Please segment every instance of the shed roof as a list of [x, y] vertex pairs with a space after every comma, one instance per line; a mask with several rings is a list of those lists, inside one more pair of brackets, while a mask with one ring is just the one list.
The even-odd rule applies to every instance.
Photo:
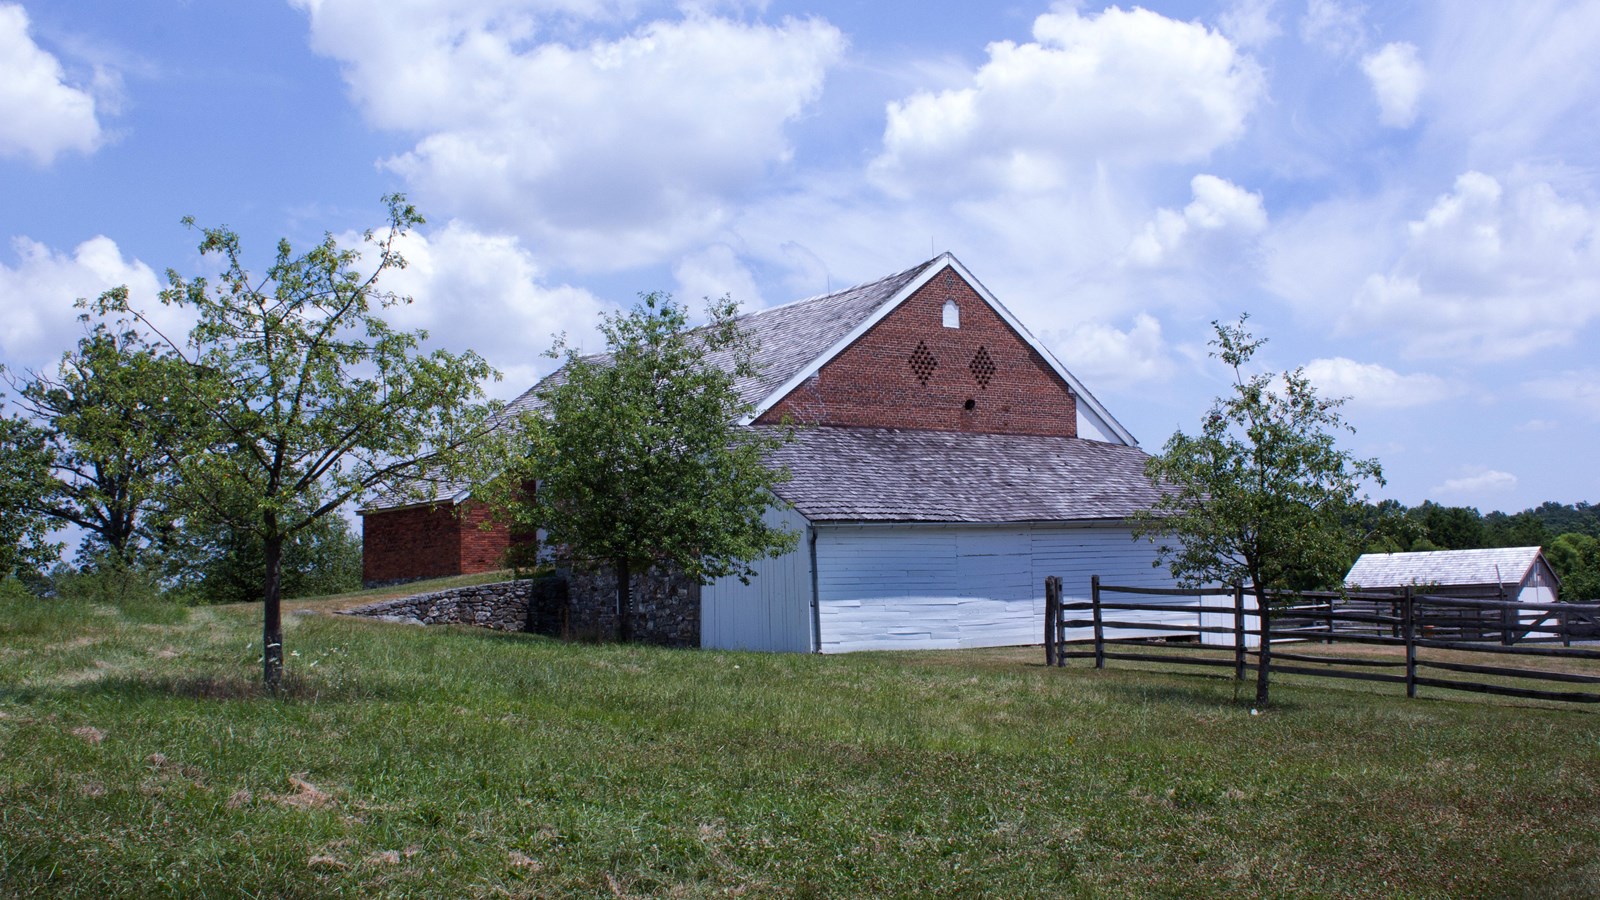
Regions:
[[1541, 557], [1541, 548], [1523, 547], [1371, 554], [1363, 554], [1351, 568], [1345, 579], [1347, 585], [1370, 589], [1377, 589], [1417, 585], [1463, 586], [1508, 584], [1520, 585]]
[[1138, 448], [1076, 438], [864, 428], [815, 427], [797, 431], [794, 441], [778, 449], [771, 460], [788, 468], [792, 478], [775, 492], [813, 522], [833, 521], [987, 523], [1120, 520], [1149, 507], [1161, 496], [1144, 474], [1146, 454]]

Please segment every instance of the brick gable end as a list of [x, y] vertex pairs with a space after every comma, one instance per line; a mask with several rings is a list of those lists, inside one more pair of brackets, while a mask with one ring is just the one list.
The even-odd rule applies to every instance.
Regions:
[[[787, 417], [798, 424], [1076, 437], [1076, 403], [1068, 385], [1032, 347], [954, 271], [946, 268], [758, 419], [761, 424], [777, 424]], [[943, 325], [946, 301], [954, 301], [959, 312], [959, 328]]]
[[506, 526], [498, 523], [487, 529], [480, 527], [489, 520], [488, 507], [470, 500], [463, 510], [445, 503], [369, 512], [363, 516], [363, 582], [369, 584], [477, 573], [502, 568], [511, 539]]

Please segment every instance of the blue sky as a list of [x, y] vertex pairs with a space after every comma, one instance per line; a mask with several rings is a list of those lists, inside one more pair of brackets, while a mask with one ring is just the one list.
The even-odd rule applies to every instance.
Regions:
[[431, 331], [436, 345], [480, 351], [506, 374], [494, 392], [515, 395], [541, 373], [553, 332], [592, 342], [594, 316], [656, 288], [690, 298], [727, 293], [754, 309], [885, 275], [950, 249], [1025, 321], [1151, 451], [1177, 428], [1193, 428], [1226, 376], [1205, 354], [1210, 321], [1250, 311], [1267, 368], [1304, 367], [1326, 392], [1350, 397], [1351, 450], [1381, 458], [1390, 481], [1377, 495], [1515, 510], [1549, 499], [1600, 501], [1600, 126], [1600, 2], [1486, 4], [1302, 0], [1044, 5], [604, 0], [298, 0], [236, 4], [0, 1], [0, 361], [13, 369], [49, 367], [80, 333], [71, 301], [123, 283], [150, 307], [165, 269], [205, 273], [181, 217], [234, 227], [262, 259], [281, 235], [299, 244], [380, 224], [380, 194], [403, 190], [430, 219], [405, 248], [412, 265], [388, 284], [416, 298], [395, 319]]

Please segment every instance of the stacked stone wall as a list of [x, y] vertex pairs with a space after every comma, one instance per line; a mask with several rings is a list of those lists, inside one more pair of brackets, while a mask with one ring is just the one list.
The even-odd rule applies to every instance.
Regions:
[[[617, 639], [615, 578], [608, 568], [595, 572], [566, 572], [548, 577], [470, 586], [376, 602], [346, 610], [341, 613], [412, 624], [466, 624], [506, 631], [523, 631], [568, 639], [608, 641]], [[679, 572], [663, 573], [654, 571], [632, 577], [635, 639], [643, 643], [679, 647], [699, 647], [701, 584]]]

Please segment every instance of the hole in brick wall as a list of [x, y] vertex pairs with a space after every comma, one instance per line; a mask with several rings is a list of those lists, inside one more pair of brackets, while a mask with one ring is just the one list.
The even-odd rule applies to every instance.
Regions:
[[985, 346], [980, 346], [969, 365], [969, 370], [981, 388], [985, 389], [998, 370]]
[[938, 364], [937, 360], [923, 342], [919, 341], [909, 360], [913, 373], [922, 385], [926, 386]]
[[968, 398], [965, 402], [964, 407], [967, 411], [971, 411], [975, 409], [976, 404], [974, 398]]

